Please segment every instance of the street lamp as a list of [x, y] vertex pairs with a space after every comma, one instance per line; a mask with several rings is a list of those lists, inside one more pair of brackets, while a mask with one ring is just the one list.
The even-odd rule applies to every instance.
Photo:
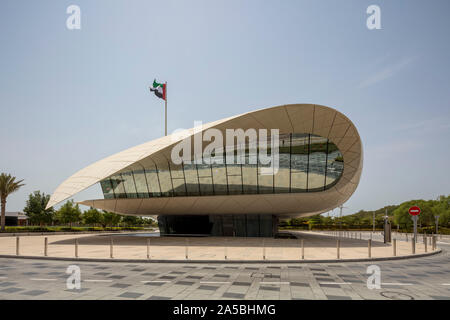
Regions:
[[436, 231], [436, 236], [438, 234], [438, 230], [439, 218], [441, 216], [437, 215], [435, 217]]

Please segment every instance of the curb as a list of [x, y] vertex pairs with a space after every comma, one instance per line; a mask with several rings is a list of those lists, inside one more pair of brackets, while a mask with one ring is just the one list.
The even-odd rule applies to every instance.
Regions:
[[38, 260], [63, 261], [94, 262], [106, 262], [129, 263], [180, 263], [217, 264], [243, 264], [241, 263], [252, 264], [260, 263], [269, 264], [297, 264], [320, 263], [335, 263], [358, 262], [388, 261], [397, 260], [401, 260], [426, 257], [442, 253], [442, 249], [437, 250], [432, 252], [412, 255], [388, 257], [353, 259], [338, 259], [340, 260], [333, 259], [311, 260], [182, 260], [140, 259], [124, 259], [92, 258], [80, 258], [58, 257], [30, 256], [0, 255], [0, 258], [25, 259]]
[[110, 234], [112, 235], [124, 233], [145, 233], [154, 232], [156, 231], [148, 230], [131, 231], [129, 230], [120, 230], [118, 231], [75, 231], [67, 232], [63, 231], [47, 232], [17, 232], [13, 233], [7, 232], [0, 233], [0, 237], [34, 236], [53, 235], [73, 235], [94, 234], [99, 234], [106, 235]]

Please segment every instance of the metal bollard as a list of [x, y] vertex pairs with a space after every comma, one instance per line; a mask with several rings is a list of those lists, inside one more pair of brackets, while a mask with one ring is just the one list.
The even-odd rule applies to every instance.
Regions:
[[113, 239], [114, 238], [110, 237], [110, 258], [113, 259]]
[[425, 254], [427, 251], [427, 242], [428, 242], [426, 238], [424, 240], [424, 246]]
[[[225, 238], [224, 243], [225, 243], [224, 246], [224, 259], [227, 260], [227, 241]], [[264, 239], [263, 241], [263, 247], [264, 245], [263, 252], [263, 260], [265, 260], [265, 248]]]
[[411, 242], [412, 246], [412, 254], [415, 254], [415, 242], [416, 242], [414, 237], [413, 237]]
[[187, 261], [188, 259], [188, 250], [189, 240], [190, 239], [186, 238], [185, 245], [185, 257]]
[[430, 241], [430, 245], [432, 245], [432, 240], [434, 237], [434, 233], [430, 238], [429, 243]]
[[436, 237], [434, 236], [433, 235], [432, 249], [433, 251], [437, 249], [436, 241]]
[[20, 255], [20, 249], [19, 251], [20, 243], [20, 238], [18, 237], [16, 237], [16, 254], [17, 256]]
[[340, 259], [340, 241], [338, 238], [337, 243], [337, 259]]
[[78, 239], [75, 239], [75, 258], [78, 258]]
[[301, 243], [301, 247], [302, 251], [301, 256], [302, 254], [302, 259], [304, 259], [304, 241], [302, 238]]
[[150, 238], [147, 238], [147, 259], [150, 259]]
[[44, 239], [44, 256], [47, 256], [48, 254], [48, 239], [46, 236]]
[[393, 256], [396, 256], [396, 239], [393, 239]]
[[372, 243], [372, 239], [369, 239], [368, 242], [368, 257], [371, 258], [371, 253]]

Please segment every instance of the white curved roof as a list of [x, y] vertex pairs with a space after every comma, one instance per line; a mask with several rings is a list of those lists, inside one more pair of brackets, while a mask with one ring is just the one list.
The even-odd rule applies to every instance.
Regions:
[[[308, 194], [292, 194], [287, 197], [300, 197], [304, 200], [311, 198], [312, 194], [319, 198], [328, 195], [320, 201], [328, 199], [327, 205], [317, 209], [323, 212], [329, 210], [346, 201], [355, 190], [361, 174], [363, 157], [362, 152], [362, 144], [358, 133], [352, 122], [340, 112], [328, 107], [309, 104], [292, 104], [263, 109], [223, 119], [203, 125], [202, 130], [214, 127], [220, 130], [241, 128], [245, 130], [249, 128], [260, 129], [268, 129], [277, 128], [281, 133], [309, 133], [316, 134], [329, 139], [338, 147], [344, 157], [344, 172], [338, 183], [327, 191]], [[72, 175], [59, 186], [52, 195], [48, 203], [47, 208], [67, 199], [98, 182], [142, 160], [170, 152], [170, 147], [179, 142], [185, 137], [178, 134], [173, 134], [133, 147], [96, 162]], [[165, 209], [172, 207], [165, 202], [186, 206], [188, 198], [198, 204], [213, 199], [209, 197], [175, 197], [142, 199], [139, 206], [140, 209], [145, 202], [149, 208], [160, 207], [159, 203], [164, 202]], [[125, 207], [119, 204], [129, 202], [133, 199], [100, 199], [81, 202], [84, 204], [125, 214], [138, 214], [136, 206], [129, 206], [136, 211], [116, 210], [117, 206]], [[232, 196], [223, 196], [232, 201], [236, 197], [253, 199], [254, 196], [262, 197], [263, 195], [244, 195]], [[284, 213], [295, 213], [300, 203], [292, 203], [292, 207], [284, 209]], [[187, 135], [192, 135], [200, 131], [193, 128], [187, 131]], [[279, 195], [264, 195], [269, 199], [276, 199]], [[165, 214], [164, 209], [151, 214]]]

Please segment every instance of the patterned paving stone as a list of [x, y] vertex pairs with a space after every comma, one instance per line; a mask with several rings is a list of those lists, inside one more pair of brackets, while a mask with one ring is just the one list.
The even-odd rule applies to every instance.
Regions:
[[160, 296], [152, 296], [147, 299], [148, 300], [168, 300], [172, 299], [170, 297]]
[[328, 300], [351, 300], [351, 298], [347, 296], [340, 296], [332, 295], [328, 295], [326, 296]]
[[0, 282], [0, 286], [3, 287], [11, 286], [16, 284], [16, 282]]
[[237, 286], [250, 286], [251, 284], [251, 282], [244, 282], [236, 281], [232, 283], [232, 285]]
[[214, 291], [218, 289], [220, 287], [214, 286], [205, 285], [201, 285], [197, 288], [200, 290], [209, 290]]
[[291, 287], [292, 286], [303, 287], [309, 287], [309, 284], [308, 283], [294, 282], [290, 282]]
[[341, 286], [337, 284], [323, 283], [318, 284], [322, 287], [335, 288], [341, 288]]
[[273, 291], [278, 291], [281, 289], [278, 287], [264, 286], [260, 286], [260, 290]]
[[317, 281], [322, 282], [331, 282], [334, 280], [331, 278], [325, 278], [321, 277], [319, 278], [320, 277], [316, 278]]
[[235, 293], [227, 292], [223, 294], [222, 297], [226, 298], [241, 299], [242, 299], [246, 296], [243, 294]]
[[450, 300], [450, 297], [448, 296], [430, 296], [432, 299], [437, 300]]
[[174, 276], [162, 276], [160, 277], [159, 278], [159, 279], [166, 280], [172, 280], [177, 278]]
[[14, 293], [25, 290], [21, 288], [11, 287], [6, 289], [0, 290], [0, 292], [9, 293]]
[[48, 292], [49, 291], [39, 290], [30, 290], [32, 291], [23, 292], [20, 294], [31, 296], [38, 296]]
[[161, 286], [167, 283], [165, 282], [148, 282], [144, 283], [145, 285], [150, 286]]
[[130, 292], [126, 292], [122, 294], [117, 297], [126, 298], [130, 298], [134, 299], [138, 298], [143, 295], [142, 293]]
[[126, 288], [130, 286], [130, 284], [127, 284], [117, 283], [112, 285], [109, 287], [118, 288]]

